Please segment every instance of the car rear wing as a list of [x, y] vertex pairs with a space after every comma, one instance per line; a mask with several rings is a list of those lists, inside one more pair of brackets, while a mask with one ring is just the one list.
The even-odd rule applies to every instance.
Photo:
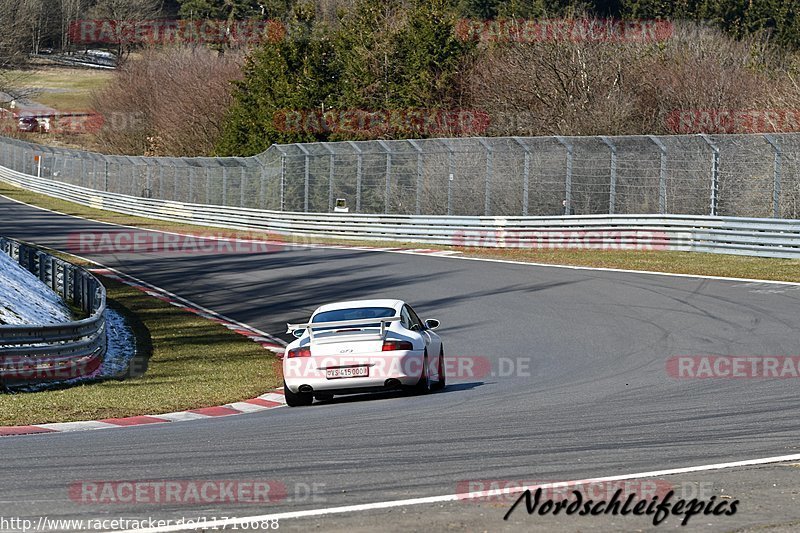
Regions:
[[[386, 334], [387, 324], [391, 322], [400, 321], [401, 317], [395, 316], [393, 317], [372, 318], [326, 322], [317, 322], [301, 324], [287, 324], [287, 333], [291, 333], [296, 330], [303, 329], [307, 329], [311, 340], [315, 340], [314, 334], [314, 330], [324, 329], [329, 330], [337, 328], [346, 328], [351, 327], [357, 331], [359, 336], [380, 339], [384, 339]], [[380, 331], [378, 335], [362, 335], [361, 330], [369, 328], [376, 328], [372, 324], [378, 323]], [[341, 332], [333, 331], [326, 331], [323, 333], [332, 333], [335, 335]]]

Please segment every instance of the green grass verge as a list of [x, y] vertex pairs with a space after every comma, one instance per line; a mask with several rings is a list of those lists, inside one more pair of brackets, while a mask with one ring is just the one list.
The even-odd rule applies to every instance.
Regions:
[[672, 273], [767, 280], [800, 282], [800, 260], [792, 259], [763, 258], [725, 254], [664, 251], [612, 251], [590, 250], [536, 250], [508, 249], [504, 250], [488, 249], [481, 250], [471, 249], [467, 255], [478, 257], [539, 263]]
[[[152, 351], [147, 362], [147, 371], [139, 377], [93, 383], [62, 389], [31, 393], [0, 394], [0, 425], [23, 425], [155, 414], [218, 405], [255, 397], [277, 387], [281, 383], [279, 363], [274, 355], [254, 342], [216, 323], [177, 308], [127, 285], [101, 278], [108, 291], [110, 305], [141, 323], [135, 329], [139, 345]], [[141, 371], [141, 364], [133, 366]]]
[[[721, 254], [656, 251], [548, 250], [471, 248], [424, 245], [417, 243], [382, 241], [357, 241], [334, 239], [315, 238], [313, 242], [367, 246], [414, 248], [424, 247], [460, 251], [466, 256], [550, 264], [608, 268], [700, 275], [800, 282], [800, 260], [765, 258]], [[212, 234], [285, 240], [290, 238], [274, 234], [230, 230], [154, 220], [95, 209], [37, 194], [0, 182], [0, 194], [31, 204], [69, 214], [112, 223], [122, 224], [144, 228], [193, 233], [207, 232]]]

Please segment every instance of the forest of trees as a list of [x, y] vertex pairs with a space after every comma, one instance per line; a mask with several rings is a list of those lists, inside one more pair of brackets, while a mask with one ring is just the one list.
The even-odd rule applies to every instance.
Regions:
[[[94, 98], [99, 113], [137, 113], [138, 131], [103, 132], [106, 151], [134, 154], [177, 155], [241, 155], [258, 153], [273, 143], [370, 138], [371, 133], [340, 131], [323, 124], [316, 128], [286, 128], [291, 111], [327, 113], [352, 110], [477, 110], [490, 118], [487, 135], [571, 135], [669, 133], [667, 116], [676, 109], [795, 109], [800, 102], [800, 11], [788, 0], [26, 0], [0, 5], [0, 86], [3, 90], [3, 69], [24, 66], [30, 53], [44, 47], [66, 50], [93, 44], [70, 42], [69, 24], [84, 19], [149, 20], [166, 19], [277, 20], [285, 30], [280, 39], [237, 47], [229, 43], [177, 46], [134, 46], [136, 60], [123, 64], [111, 85]], [[673, 23], [668, 38], [651, 41], [532, 40], [472, 39], [460, 34], [466, 20], [514, 21], [522, 19], [634, 20], [657, 19]], [[380, 132], [382, 137], [426, 136], [419, 129], [399, 127]], [[459, 131], [439, 131], [456, 136]]]

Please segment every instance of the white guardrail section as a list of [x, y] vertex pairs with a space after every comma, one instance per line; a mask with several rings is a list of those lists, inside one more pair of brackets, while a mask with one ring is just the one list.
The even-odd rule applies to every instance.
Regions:
[[141, 198], [89, 189], [44, 178], [39, 178], [0, 167], [0, 180], [31, 191], [93, 207], [127, 214], [183, 223], [235, 229], [267, 231], [285, 235], [330, 237], [358, 240], [388, 240], [438, 245], [519, 248], [569, 248], [662, 250], [708, 252], [784, 258], [800, 258], [800, 220], [692, 216], [688, 215], [602, 215], [538, 217], [428, 216], [281, 212], [215, 205], [191, 204], [148, 198]]

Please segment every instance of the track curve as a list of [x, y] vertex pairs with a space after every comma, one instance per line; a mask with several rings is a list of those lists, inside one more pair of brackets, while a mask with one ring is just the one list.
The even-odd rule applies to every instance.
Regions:
[[[324, 502], [290, 498], [273, 505], [272, 512], [454, 493], [459, 481], [471, 479], [562, 480], [797, 453], [800, 433], [796, 412], [797, 380], [674, 380], [664, 371], [667, 358], [683, 354], [790, 355], [800, 354], [800, 293], [791, 286], [776, 286], [773, 292], [757, 291], [743, 282], [548, 267], [339, 249], [297, 248], [269, 254], [180, 255], [157, 253], [89, 257], [272, 334], [281, 335], [286, 322], [305, 318], [320, 303], [347, 298], [396, 297], [413, 303], [421, 315], [442, 320], [441, 333], [449, 356], [483, 356], [497, 368], [499, 359], [531, 358], [531, 375], [498, 376], [455, 382], [443, 393], [422, 397], [372, 397], [368, 400], [345, 400], [302, 409], [284, 409], [235, 417], [120, 430], [3, 439], [4, 464], [0, 493], [5, 515], [83, 517], [89, 514], [178, 517], [188, 512], [174, 505], [80, 506], [69, 500], [69, 485], [80, 480], [215, 479], [268, 479], [322, 486]], [[74, 232], [110, 230], [111, 226], [48, 212], [0, 198], [0, 234], [64, 250]], [[263, 513], [264, 508], [238, 504], [190, 509], [197, 515]]]

